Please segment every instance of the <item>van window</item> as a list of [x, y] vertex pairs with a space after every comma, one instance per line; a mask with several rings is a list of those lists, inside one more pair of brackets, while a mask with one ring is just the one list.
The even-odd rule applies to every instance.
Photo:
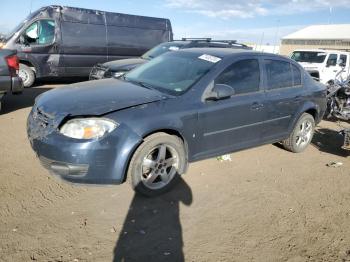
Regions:
[[298, 86], [301, 85], [301, 73], [298, 67], [297, 66], [292, 64], [293, 80], [293, 84], [294, 86]]
[[330, 54], [328, 59], [327, 62], [327, 66], [336, 66], [337, 62], [337, 54]]
[[274, 89], [292, 87], [293, 85], [293, 79], [292, 70], [289, 62], [282, 61], [278, 60], [265, 60], [266, 71], [267, 75], [267, 79], [268, 89]]
[[260, 73], [259, 64], [258, 60], [254, 59], [247, 59], [236, 62], [223, 71], [215, 81], [216, 84], [225, 84], [230, 86], [235, 89], [235, 94], [243, 94], [248, 93], [255, 92], [259, 91], [260, 79]]
[[22, 35], [24, 43], [24, 44], [35, 45], [46, 45], [50, 44], [54, 41], [55, 33], [55, 22], [52, 20], [40, 20], [36, 22], [35, 22], [28, 27]]
[[347, 60], [347, 55], [340, 55], [340, 59], [342, 60], [342, 64], [343, 62], [346, 66]]

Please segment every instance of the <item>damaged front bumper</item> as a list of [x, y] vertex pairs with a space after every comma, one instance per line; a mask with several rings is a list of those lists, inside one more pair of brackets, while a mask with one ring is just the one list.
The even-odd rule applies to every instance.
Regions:
[[58, 132], [57, 124], [50, 124], [47, 119], [43, 120], [42, 116], [38, 117], [32, 111], [28, 119], [27, 128], [28, 138], [42, 165], [53, 174], [65, 180], [73, 183], [96, 184], [119, 184], [125, 181], [125, 175], [127, 171], [128, 163], [136, 147], [142, 142], [142, 138], [137, 135], [125, 125], [120, 125], [117, 129], [98, 140], [79, 140], [66, 137]]

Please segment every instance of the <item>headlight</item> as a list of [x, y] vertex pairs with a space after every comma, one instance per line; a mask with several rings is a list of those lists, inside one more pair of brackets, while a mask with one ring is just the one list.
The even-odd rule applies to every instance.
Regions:
[[121, 72], [116, 72], [112, 74], [113, 76], [113, 78], [118, 78], [122, 76], [127, 72], [123, 71], [119, 71]]
[[79, 139], [96, 139], [101, 137], [108, 133], [112, 132], [116, 128], [120, 125], [112, 120], [101, 118], [81, 118], [79, 119], [74, 119], [70, 120], [61, 127], [60, 133], [68, 137]]

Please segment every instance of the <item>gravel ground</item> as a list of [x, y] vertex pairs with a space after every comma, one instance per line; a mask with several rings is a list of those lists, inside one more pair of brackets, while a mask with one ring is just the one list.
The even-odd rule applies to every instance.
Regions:
[[[0, 261], [187, 261], [350, 261], [350, 178], [348, 153], [341, 149], [342, 138], [337, 132], [341, 128], [334, 122], [322, 122], [318, 128], [312, 145], [302, 154], [292, 154], [275, 145], [268, 145], [231, 154], [232, 161], [220, 161], [213, 159], [194, 163], [175, 190], [157, 198], [147, 199], [135, 195], [128, 184], [105, 187], [78, 186], [65, 183], [50, 176], [40, 165], [31, 149], [26, 136], [26, 119], [36, 96], [58, 85], [51, 85], [27, 89], [22, 96], [9, 96], [5, 98], [0, 123]], [[329, 162], [343, 162], [341, 167], [328, 167]]]

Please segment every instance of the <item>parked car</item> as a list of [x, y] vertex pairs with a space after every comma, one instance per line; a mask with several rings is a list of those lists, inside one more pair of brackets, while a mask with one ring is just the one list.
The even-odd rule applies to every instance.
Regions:
[[49, 77], [88, 77], [92, 67], [98, 63], [103, 63], [114, 60], [132, 57], [138, 57], [157, 44], [172, 40], [172, 29], [170, 21], [166, 19], [107, 12], [77, 8], [57, 6], [46, 6], [32, 13], [11, 32], [6, 38], [4, 48], [17, 49], [20, 62], [20, 75], [24, 82], [25, 87], [31, 86], [36, 78]]
[[22, 80], [18, 76], [19, 65], [19, 61], [15, 50], [10, 50], [0, 49], [0, 112], [1, 110], [1, 101], [4, 95], [7, 93], [19, 94], [22, 93], [23, 87]]
[[281, 141], [285, 148], [293, 152], [302, 152], [309, 144], [313, 135], [315, 126], [322, 119], [326, 106], [326, 87], [315, 81], [293, 60], [281, 56], [251, 51], [225, 48], [192, 48], [164, 54], [136, 68], [120, 79], [107, 79], [75, 84], [69, 87], [60, 88], [44, 93], [36, 102], [28, 118], [28, 136], [32, 147], [43, 165], [54, 174], [68, 181], [76, 183], [111, 184], [121, 184], [128, 177], [136, 191], [149, 196], [157, 195], [171, 188], [176, 182], [180, 174], [186, 173], [188, 163], [264, 144]]
[[333, 83], [336, 76], [339, 71], [344, 68], [343, 72], [339, 77], [345, 80], [350, 74], [350, 53], [345, 51], [316, 49], [310, 49], [308, 50], [296, 50], [292, 53], [291, 58], [298, 62], [312, 76], [315, 80], [319, 81], [324, 84], [328, 84]]
[[182, 38], [182, 40], [176, 40], [165, 43], [160, 44], [150, 50], [138, 58], [123, 59], [119, 60], [112, 61], [102, 64], [97, 64], [91, 71], [90, 76], [90, 80], [97, 80], [105, 78], [118, 78], [120, 77], [129, 71], [146, 62], [161, 55], [166, 52], [171, 51], [177, 51], [181, 49], [199, 47], [225, 48], [229, 48], [252, 49], [244, 44], [239, 43], [235, 40], [213, 40], [210, 38]]

